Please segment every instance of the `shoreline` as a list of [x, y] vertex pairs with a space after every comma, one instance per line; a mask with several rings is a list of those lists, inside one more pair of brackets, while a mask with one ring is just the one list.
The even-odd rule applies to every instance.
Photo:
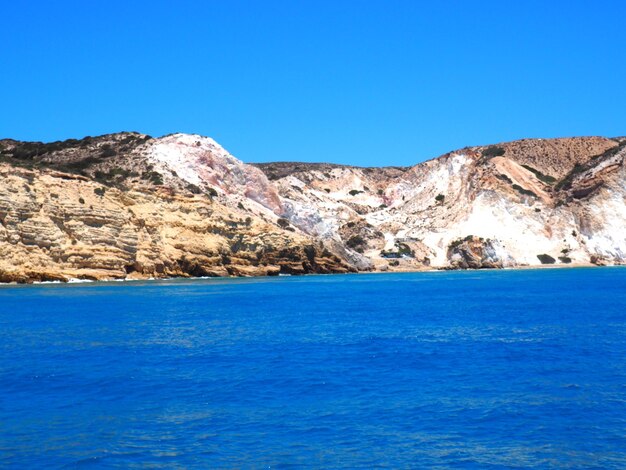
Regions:
[[313, 273], [293, 275], [289, 274], [280, 274], [276, 276], [225, 276], [169, 277], [157, 278], [153, 277], [145, 278], [103, 279], [97, 280], [72, 278], [66, 281], [57, 280], [53, 281], [37, 281], [21, 283], [15, 282], [0, 282], [0, 287], [63, 285], [100, 284], [127, 283], [140, 282], [187, 281], [210, 280], [274, 279], [279, 277], [298, 278], [316, 276], [331, 276], [344, 275], [348, 276], [369, 275], [434, 273], [477, 272], [518, 271], [576, 269], [603, 268], [622, 268], [626, 266], [621, 264], [607, 265], [597, 265], [589, 263], [578, 263], [565, 265], [544, 265], [518, 266], [499, 268], [459, 269], [434, 268], [430, 269], [383, 271], [365, 271], [349, 273]]

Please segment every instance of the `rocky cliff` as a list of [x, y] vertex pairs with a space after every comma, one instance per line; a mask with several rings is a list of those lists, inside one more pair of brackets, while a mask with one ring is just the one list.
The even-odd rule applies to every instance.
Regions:
[[180, 133], [156, 139], [132, 132], [49, 143], [0, 140], [0, 282], [24, 282], [48, 280], [141, 278], [183, 276], [264, 275], [396, 270], [488, 268], [556, 264], [623, 264], [626, 259], [626, 139], [593, 137], [525, 140], [482, 147], [464, 148], [412, 167], [363, 168], [329, 164], [279, 163], [248, 165], [235, 158], [210, 138]]

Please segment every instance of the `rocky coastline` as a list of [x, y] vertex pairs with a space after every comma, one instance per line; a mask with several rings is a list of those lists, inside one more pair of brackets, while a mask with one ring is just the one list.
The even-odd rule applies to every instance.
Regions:
[[310, 274], [625, 264], [626, 260], [626, 138], [583, 137], [556, 139], [533, 139], [461, 149], [412, 167], [365, 168], [341, 165], [284, 162], [257, 164], [244, 164], [210, 138], [182, 133], [156, 138], [137, 133], [122, 133], [51, 143], [0, 140], [0, 281], [21, 283], [80, 280], [106, 280], [230, 276], [264, 276]]

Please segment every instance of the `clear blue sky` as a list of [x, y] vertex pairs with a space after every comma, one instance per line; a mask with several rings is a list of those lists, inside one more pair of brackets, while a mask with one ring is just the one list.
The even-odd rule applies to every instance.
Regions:
[[178, 131], [212, 136], [238, 158], [250, 162], [282, 160], [325, 161], [363, 165], [409, 165], [460, 147], [531, 137], [626, 134], [626, 2], [622, 1], [376, 1], [274, 0], [253, 1], [3, 1], [0, 7], [0, 137], [48, 141], [131, 129], [156, 136]]

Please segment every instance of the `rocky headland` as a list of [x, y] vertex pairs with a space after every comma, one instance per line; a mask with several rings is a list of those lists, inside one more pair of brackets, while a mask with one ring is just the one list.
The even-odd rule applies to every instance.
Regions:
[[159, 138], [127, 132], [51, 143], [0, 140], [0, 282], [20, 282], [214, 276], [241, 276], [372, 271], [408, 271], [426, 269], [471, 269], [552, 265], [613, 265], [626, 263], [626, 138], [581, 137], [556, 139], [533, 139], [461, 149], [415, 166], [364, 168], [332, 164], [290, 163], [243, 164], [210, 138], [179, 133]]

